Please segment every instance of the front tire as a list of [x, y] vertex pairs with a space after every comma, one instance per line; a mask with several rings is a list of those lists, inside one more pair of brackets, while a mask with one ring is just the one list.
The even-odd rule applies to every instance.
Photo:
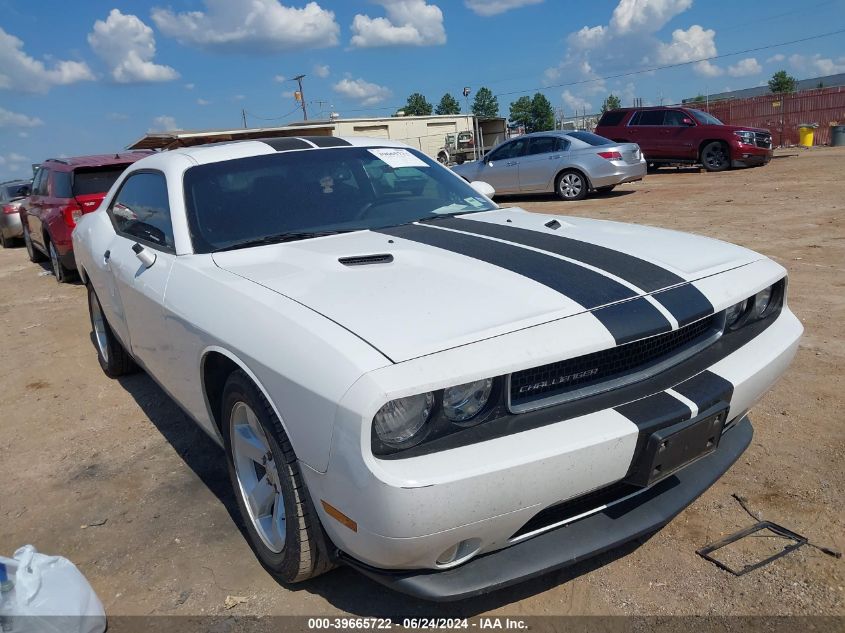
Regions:
[[569, 170], [561, 173], [557, 178], [555, 186], [555, 192], [560, 199], [566, 201], [572, 201], [581, 200], [586, 197], [588, 190], [588, 185], [585, 177], [579, 172], [573, 170]]
[[327, 541], [301, 475], [294, 450], [279, 420], [266, 398], [243, 371], [237, 370], [230, 375], [224, 386], [222, 400], [222, 433], [226, 450], [228, 471], [251, 547], [262, 564], [273, 576], [285, 583], [302, 582], [334, 568], [328, 554]]
[[725, 143], [718, 141], [714, 141], [706, 145], [701, 152], [701, 163], [707, 171], [716, 172], [727, 170], [730, 166], [730, 151]]
[[87, 286], [88, 294], [89, 315], [99, 362], [102, 369], [107, 376], [114, 378], [137, 371], [137, 367], [132, 358], [114, 334], [106, 319], [96, 293], [90, 284]]

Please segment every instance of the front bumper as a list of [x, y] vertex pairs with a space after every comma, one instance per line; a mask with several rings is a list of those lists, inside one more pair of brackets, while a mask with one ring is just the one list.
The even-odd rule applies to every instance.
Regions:
[[742, 144], [738, 144], [731, 148], [731, 163], [732, 167], [746, 167], [764, 165], [771, 161], [773, 154], [773, 149], [762, 148], [754, 145]]
[[507, 548], [480, 556], [459, 567], [442, 571], [421, 570], [406, 572], [393, 572], [376, 569], [346, 556], [341, 556], [347, 563], [374, 580], [392, 589], [426, 600], [443, 601], [459, 600], [502, 588], [572, 565], [655, 531], [666, 524], [697, 498], [731, 467], [752, 441], [753, 429], [747, 417], [743, 418], [724, 433], [717, 451], [689, 465], [677, 473], [635, 496], [582, 519]]

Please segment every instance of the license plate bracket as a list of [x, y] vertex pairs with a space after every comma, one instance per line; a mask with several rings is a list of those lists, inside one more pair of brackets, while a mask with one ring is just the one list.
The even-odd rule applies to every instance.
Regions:
[[671, 475], [694, 461], [717, 450], [729, 408], [725, 404], [720, 404], [693, 418], [653, 432], [648, 439], [639, 460], [639, 466], [627, 481], [636, 485], [649, 486]]

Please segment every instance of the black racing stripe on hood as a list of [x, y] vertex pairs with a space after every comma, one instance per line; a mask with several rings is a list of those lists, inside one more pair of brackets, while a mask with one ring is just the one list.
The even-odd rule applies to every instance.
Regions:
[[593, 313], [613, 335], [617, 345], [620, 345], [644, 338], [671, 331], [673, 327], [669, 322], [649, 301], [641, 297], [633, 300], [597, 309]]
[[651, 296], [669, 310], [678, 322], [680, 327], [710, 315], [714, 314], [714, 307], [701, 291], [691, 284], [686, 284], [655, 293]]
[[635, 297], [634, 291], [601, 274], [573, 263], [548, 255], [516, 246], [493, 241], [480, 237], [419, 225], [412, 224], [373, 230], [380, 233], [443, 249], [506, 269], [542, 284], [564, 295], [588, 309]]
[[593, 266], [612, 274], [648, 292], [684, 283], [685, 279], [655, 264], [628, 254], [605, 247], [563, 236], [523, 228], [464, 218], [449, 217], [433, 221], [436, 225], [504, 240], [550, 252]]
[[720, 402], [730, 404], [735, 386], [731, 382], [708, 370], [706, 370], [672, 388], [695, 403], [700, 412]]

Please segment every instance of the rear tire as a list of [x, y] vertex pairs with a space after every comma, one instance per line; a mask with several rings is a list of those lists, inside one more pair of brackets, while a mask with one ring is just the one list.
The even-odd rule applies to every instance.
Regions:
[[325, 535], [302, 478], [294, 450], [273, 409], [262, 393], [244, 372], [236, 370], [228, 378], [223, 389], [221, 417], [228, 471], [249, 542], [256, 556], [269, 573], [284, 583], [302, 582], [332, 569], [334, 565], [329, 556], [328, 539]]
[[702, 164], [707, 171], [716, 172], [727, 170], [730, 166], [730, 151], [726, 144], [720, 141], [715, 141], [705, 145], [701, 152], [700, 160]]
[[137, 366], [132, 358], [114, 334], [106, 319], [96, 293], [90, 284], [87, 286], [89, 314], [94, 338], [94, 342], [100, 365], [106, 375], [113, 378], [131, 373], [137, 370]]
[[42, 262], [46, 259], [42, 253], [38, 250], [36, 248], [32, 242], [28, 227], [25, 223], [23, 229], [24, 242], [29, 260], [34, 263], [38, 263]]
[[568, 170], [559, 174], [555, 182], [555, 192], [560, 199], [566, 201], [573, 201], [582, 200], [586, 197], [589, 187], [586, 179], [580, 172], [573, 170]]
[[655, 173], [659, 170], [661, 165], [657, 163], [652, 162], [648, 162], [650, 163], [647, 163], [647, 173]]
[[49, 257], [53, 273], [57, 282], [61, 284], [68, 283], [72, 272], [66, 268], [61, 262], [52, 240], [50, 240], [48, 244]]

